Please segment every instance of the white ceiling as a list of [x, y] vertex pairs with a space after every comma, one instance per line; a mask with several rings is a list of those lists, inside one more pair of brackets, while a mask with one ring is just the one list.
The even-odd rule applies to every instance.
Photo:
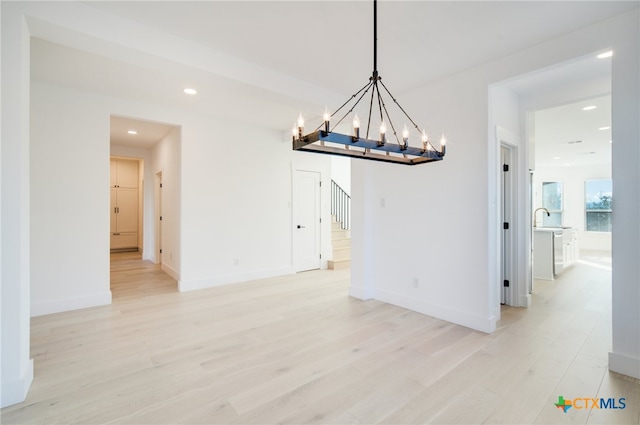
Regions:
[[[583, 166], [611, 162], [611, 99], [609, 95], [537, 111], [535, 115], [536, 166], [544, 167], [553, 166]], [[588, 106], [597, 106], [592, 110], [582, 110]]]
[[[129, 30], [138, 38], [129, 45], [106, 44], [89, 36], [75, 33], [73, 37], [50, 36], [51, 29], [35, 31], [39, 38], [32, 41], [32, 78], [66, 86], [158, 105], [176, 106], [196, 112], [232, 118], [241, 110], [251, 122], [287, 131], [300, 109], [313, 110], [325, 105], [339, 104], [365, 84], [372, 70], [372, 1], [131, 1], [105, 2], [90, 1], [79, 4], [94, 17], [97, 13], [109, 27]], [[622, 1], [552, 2], [522, 1], [489, 2], [481, 1], [389, 1], [378, 2], [378, 69], [386, 84], [400, 101], [403, 93], [423, 84], [505, 56], [637, 7], [639, 2]], [[516, 87], [514, 81], [514, 90], [525, 93], [536, 88], [533, 82]], [[198, 89], [199, 95], [188, 97], [181, 92], [186, 85]], [[138, 40], [154, 47], [154, 52], [139, 51]], [[233, 72], [236, 64], [246, 64], [253, 71]], [[537, 84], [552, 84], [553, 78], [548, 75]]]
[[[131, 118], [127, 117], [110, 116], [110, 145], [127, 146], [143, 149], [150, 149], [158, 142], [166, 137], [167, 135], [174, 127], [169, 125], [150, 121]], [[129, 134], [130, 130], [136, 132], [136, 134]]]

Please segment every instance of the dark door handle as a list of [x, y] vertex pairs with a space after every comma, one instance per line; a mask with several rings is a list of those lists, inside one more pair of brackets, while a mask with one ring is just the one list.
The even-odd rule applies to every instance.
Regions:
[[297, 225], [297, 227], [298, 229], [305, 228], [305, 226]]

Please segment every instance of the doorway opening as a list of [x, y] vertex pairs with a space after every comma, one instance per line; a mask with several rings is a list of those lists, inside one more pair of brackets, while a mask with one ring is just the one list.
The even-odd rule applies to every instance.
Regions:
[[[546, 281], [554, 281], [558, 279], [577, 263], [584, 261], [611, 270], [611, 215], [612, 211], [611, 134], [611, 96], [606, 94], [534, 111], [535, 133], [537, 147], [535, 155], [535, 170], [533, 174], [533, 211], [543, 211], [532, 218], [536, 225], [534, 231], [533, 279], [534, 285]], [[552, 230], [555, 237], [545, 237]]]
[[[500, 115], [513, 130], [524, 137], [520, 145], [525, 155], [517, 179], [522, 182], [517, 217], [521, 219], [522, 228], [513, 251], [527, 270], [523, 280], [518, 276], [515, 286], [521, 294], [529, 296], [535, 289], [535, 281], [541, 277], [535, 275], [536, 256], [542, 255], [541, 242], [534, 243], [537, 234], [546, 231], [552, 232], [554, 238], [548, 238], [550, 247], [544, 255], [545, 260], [557, 274], [581, 259], [580, 252], [594, 247], [600, 262], [610, 262], [610, 256], [605, 255], [611, 246], [611, 233], [587, 231], [587, 197], [584, 183], [590, 179], [611, 179], [611, 64], [609, 60], [598, 59], [594, 53], [549, 68], [513, 79], [500, 85], [502, 98], [506, 100], [495, 109], [500, 113], [510, 108], [519, 113]], [[518, 306], [523, 306], [524, 297], [518, 297]], [[550, 279], [555, 278], [552, 271]]]
[[[152, 291], [154, 278], [159, 288], [166, 284], [164, 274], [171, 279], [174, 293], [178, 288], [180, 249], [179, 241], [180, 227], [180, 202], [166, 202], [180, 199], [180, 150], [181, 134], [180, 127], [162, 123], [112, 115], [110, 131], [112, 206], [111, 239], [115, 239], [123, 236], [123, 229], [119, 228], [120, 222], [127, 223], [123, 215], [125, 208], [119, 204], [113, 205], [114, 200], [133, 198], [124, 186], [136, 186], [137, 216], [131, 219], [136, 225], [135, 243], [126, 240], [126, 246], [113, 246], [110, 254], [111, 268], [111, 290], [114, 298], [122, 291], [121, 279], [128, 279], [121, 271], [129, 269], [131, 274], [139, 274], [141, 282], [146, 279], [146, 287], [141, 293], [147, 294]], [[137, 183], [120, 184], [119, 177], [133, 173], [132, 163], [137, 165]], [[163, 181], [171, 184], [168, 192], [162, 191]], [[135, 287], [137, 283], [128, 281], [129, 287]], [[127, 192], [123, 196], [118, 192]]]

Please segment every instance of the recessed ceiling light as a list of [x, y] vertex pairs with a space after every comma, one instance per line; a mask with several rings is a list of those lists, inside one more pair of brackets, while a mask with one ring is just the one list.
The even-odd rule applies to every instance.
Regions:
[[583, 107], [582, 110], [587, 111], [593, 110], [597, 108], [597, 106], [593, 105], [588, 105], [590, 106]]
[[602, 131], [607, 130], [608, 130], [612, 127], [608, 126], [603, 126], [605, 127], [601, 127], [598, 129]]
[[557, 156], [552, 158], [554, 159], [552, 160], [558, 160], [562, 158], [558, 156]]
[[612, 140], [611, 141], [610, 139], [609, 144], [612, 144]]
[[133, 130], [128, 130], [128, 134], [135, 135], [137, 134], [137, 131]]
[[613, 51], [608, 51], [597, 55], [597, 58], [601, 59], [608, 58], [612, 57], [613, 53]]
[[197, 94], [197, 91], [195, 89], [189, 88], [185, 88], [184, 91], [184, 93], [188, 94], [193, 95]]

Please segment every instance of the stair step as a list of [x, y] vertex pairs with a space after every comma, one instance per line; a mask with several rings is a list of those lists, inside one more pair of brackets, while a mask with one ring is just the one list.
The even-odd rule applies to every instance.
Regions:
[[332, 270], [337, 270], [346, 269], [350, 268], [350, 260], [329, 260], [328, 263], [328, 268]]
[[332, 230], [332, 240], [345, 238], [349, 238], [350, 236], [350, 231], [348, 230]]
[[351, 239], [349, 238], [342, 238], [338, 239], [332, 239], [332, 246], [334, 249], [339, 248], [343, 248], [352, 246], [351, 245]]
[[334, 246], [333, 253], [333, 260], [337, 261], [340, 260], [348, 260], [350, 259], [351, 249], [350, 247], [346, 247], [336, 248]]
[[343, 229], [342, 228], [342, 223], [334, 221], [331, 223], [332, 227], [331, 226], [332, 231], [345, 230]]

